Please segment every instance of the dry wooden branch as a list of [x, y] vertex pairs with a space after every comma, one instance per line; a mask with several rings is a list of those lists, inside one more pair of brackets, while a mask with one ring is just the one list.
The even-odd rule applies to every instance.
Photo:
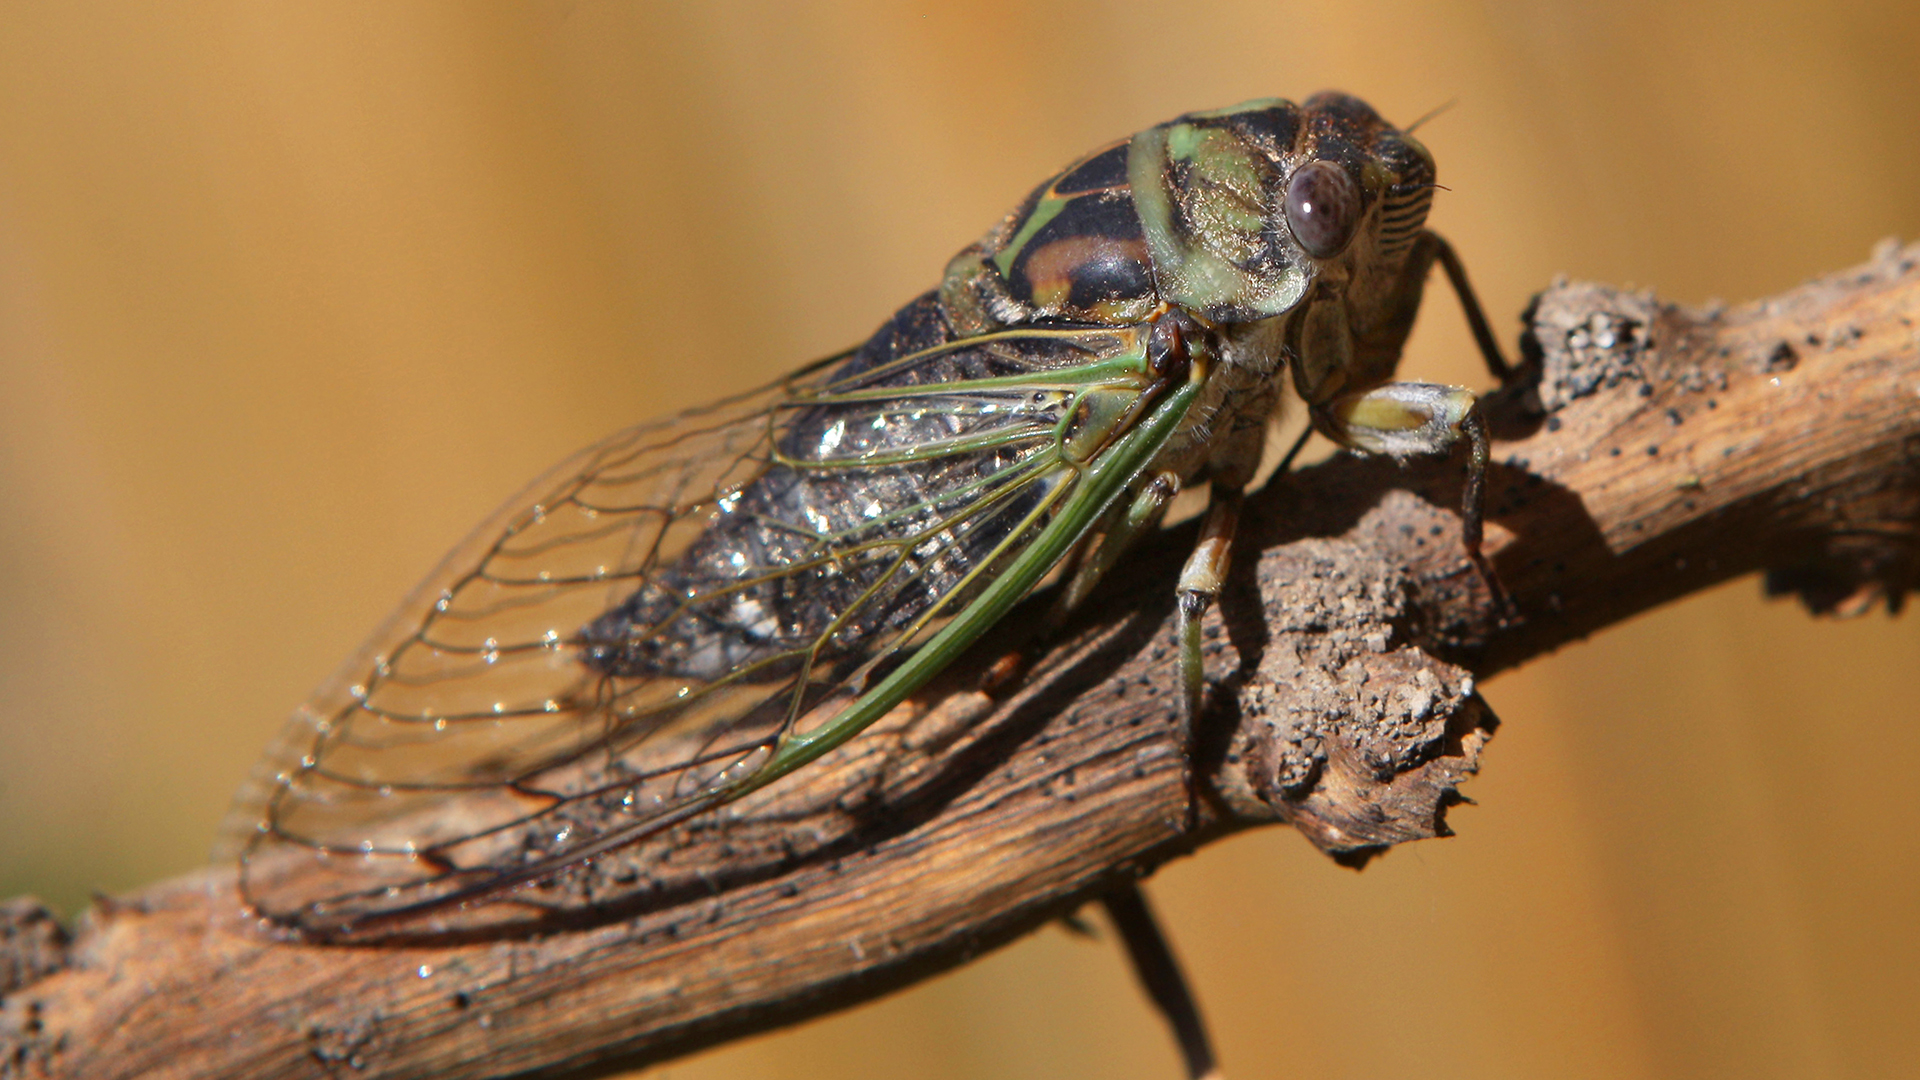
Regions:
[[[1340, 457], [1254, 497], [1241, 533], [1246, 552], [1209, 652], [1213, 704], [1190, 747], [1178, 726], [1168, 584], [1188, 538], [1176, 530], [1146, 553], [1004, 701], [973, 690], [992, 647], [787, 790], [777, 788], [734, 820], [682, 837], [675, 855], [711, 868], [711, 892], [540, 936], [319, 946], [276, 940], [240, 915], [229, 872], [217, 869], [95, 905], [69, 936], [29, 902], [0, 907], [0, 1077], [597, 1076], [840, 1007], [944, 969], [1062, 915], [1109, 886], [1236, 829], [1285, 820], [1349, 863], [1400, 841], [1445, 833], [1443, 814], [1495, 724], [1472, 682], [1664, 601], [1755, 569], [1822, 612], [1856, 613], [1880, 598], [1897, 607], [1920, 562], [1920, 248], [1887, 244], [1864, 266], [1738, 310], [1696, 313], [1597, 286], [1555, 284], [1528, 313], [1529, 380], [1487, 400], [1497, 437], [1488, 545], [1516, 606], [1503, 625], [1462, 555], [1457, 532], [1458, 464], [1395, 465]], [[766, 836], [774, 823], [810, 838], [804, 856]]]

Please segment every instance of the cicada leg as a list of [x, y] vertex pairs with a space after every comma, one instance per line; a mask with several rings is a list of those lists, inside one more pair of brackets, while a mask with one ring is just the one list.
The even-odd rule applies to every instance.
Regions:
[[1200, 715], [1205, 683], [1202, 649], [1202, 618], [1222, 589], [1230, 564], [1232, 538], [1236, 529], [1244, 496], [1241, 487], [1218, 482], [1211, 487], [1209, 508], [1202, 523], [1199, 541], [1183, 568], [1177, 584], [1176, 634], [1179, 643], [1187, 721], [1190, 726]]
[[1428, 245], [1443, 269], [1464, 313], [1478, 348], [1491, 373], [1504, 385], [1511, 381], [1513, 370], [1502, 351], [1466, 274], [1464, 264], [1448, 241], [1435, 232], [1427, 230], [1422, 233], [1422, 242]]
[[1157, 530], [1169, 506], [1182, 487], [1178, 476], [1171, 472], [1161, 472], [1153, 476], [1139, 491], [1131, 502], [1111, 520], [1104, 533], [1080, 561], [1050, 613], [1047, 629], [1056, 629], [1086, 598], [1123, 555], [1141, 538]]
[[1510, 610], [1510, 599], [1482, 548], [1486, 478], [1489, 460], [1489, 436], [1474, 393], [1464, 387], [1412, 382], [1392, 382], [1363, 391], [1341, 395], [1311, 408], [1315, 426], [1340, 445], [1368, 453], [1385, 454], [1401, 459], [1417, 454], [1447, 453], [1464, 438], [1470, 451], [1462, 499], [1462, 541], [1469, 559], [1481, 576], [1499, 612]]
[[1136, 973], [1153, 1004], [1170, 1026], [1177, 1042], [1189, 1080], [1222, 1080], [1205, 1025], [1179, 963], [1137, 884], [1129, 883], [1102, 895], [1102, 903], [1122, 939]]
[[[1132, 967], [1152, 1002], [1171, 1028], [1190, 1080], [1221, 1080], [1206, 1027], [1180, 965], [1137, 885], [1128, 883], [1100, 897], [1125, 948]], [[1139, 539], [1156, 531], [1182, 485], [1176, 473], [1164, 472], [1153, 475], [1128, 504], [1113, 511], [1087, 549], [1079, 553], [1073, 570], [1044, 623], [1050, 631], [1064, 622], [1087, 598], [1116, 563]], [[1073, 915], [1062, 920], [1074, 932], [1088, 934], [1088, 928]], [[1190, 689], [1185, 741], [1195, 709]], [[1019, 654], [1011, 654], [1001, 662], [1019, 664]]]
[[[1116, 504], [1068, 559], [1068, 578], [1042, 620], [1037, 638], [1043, 641], [1052, 636], [1084, 602], [1119, 559], [1142, 537], [1155, 532], [1181, 486], [1178, 476], [1168, 471], [1155, 474], [1137, 491], [1130, 502]], [[990, 696], [1015, 683], [1030, 659], [1028, 646], [1020, 646], [999, 657], [984, 673], [979, 688]]]

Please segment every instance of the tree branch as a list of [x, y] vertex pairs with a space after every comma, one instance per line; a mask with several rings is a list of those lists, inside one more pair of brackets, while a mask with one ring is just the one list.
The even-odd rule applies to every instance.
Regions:
[[1444, 813], [1496, 723], [1472, 683], [1638, 612], [1754, 569], [1821, 612], [1856, 614], [1880, 599], [1897, 608], [1920, 563], [1920, 251], [1884, 245], [1866, 265], [1735, 311], [1693, 312], [1602, 287], [1556, 283], [1527, 312], [1525, 380], [1485, 401], [1497, 437], [1487, 546], [1515, 604], [1503, 623], [1459, 547], [1459, 463], [1393, 464], [1341, 456], [1251, 498], [1240, 536], [1244, 557], [1209, 638], [1210, 706], [1190, 743], [1180, 726], [1169, 588], [1191, 530], [1174, 530], [1149, 547], [1003, 700], [973, 689], [1012, 639], [987, 643], [925, 694], [798, 779], [754, 796], [734, 818], [674, 836], [674, 860], [712, 883], [710, 891], [541, 935], [320, 945], [277, 939], [241, 915], [230, 870], [214, 869], [96, 904], [69, 935], [30, 901], [0, 906], [0, 1077], [370, 1077], [591, 1076], [650, 1062], [860, 1001], [962, 962], [1216, 837], [1283, 820], [1350, 865], [1396, 842], [1445, 833]]

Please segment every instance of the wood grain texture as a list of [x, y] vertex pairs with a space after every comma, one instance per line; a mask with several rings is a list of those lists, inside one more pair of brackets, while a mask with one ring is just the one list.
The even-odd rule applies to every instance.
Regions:
[[[384, 1077], [591, 1076], [670, 1056], [859, 1001], [953, 965], [1072, 910], [1107, 887], [1235, 830], [1289, 820], [1336, 857], [1355, 863], [1388, 844], [1445, 832], [1444, 812], [1494, 726], [1473, 682], [1674, 597], [1759, 569], [1818, 609], [1843, 614], [1899, 600], [1913, 581], [1920, 541], [1920, 249], [1884, 246], [1868, 264], [1739, 309], [1699, 313], [1604, 287], [1556, 284], [1529, 311], [1530, 380], [1487, 400], [1497, 437], [1488, 548], [1517, 608], [1507, 619], [1490, 608], [1457, 543], [1458, 464], [1333, 459], [1250, 500], [1240, 564], [1208, 648], [1213, 701], [1190, 745], [1177, 719], [1168, 586], [1188, 535], [1176, 529], [1151, 547], [1002, 701], [972, 689], [991, 646], [802, 780], [842, 838], [823, 856], [724, 887], [701, 899], [532, 939], [321, 946], [272, 939], [241, 914], [224, 870], [178, 879], [93, 906], [63, 945], [45, 932], [0, 934], [0, 968], [17, 984], [0, 998], [0, 1077]], [[6, 926], [46, 927], [30, 906], [13, 905]]]

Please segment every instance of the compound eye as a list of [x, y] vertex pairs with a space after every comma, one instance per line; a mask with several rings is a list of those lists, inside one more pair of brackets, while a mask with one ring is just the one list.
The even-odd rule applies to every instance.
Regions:
[[1345, 170], [1330, 161], [1313, 161], [1298, 168], [1288, 182], [1284, 204], [1284, 211], [1293, 236], [1308, 253], [1317, 259], [1327, 259], [1339, 254], [1352, 239], [1362, 211], [1360, 192]]

